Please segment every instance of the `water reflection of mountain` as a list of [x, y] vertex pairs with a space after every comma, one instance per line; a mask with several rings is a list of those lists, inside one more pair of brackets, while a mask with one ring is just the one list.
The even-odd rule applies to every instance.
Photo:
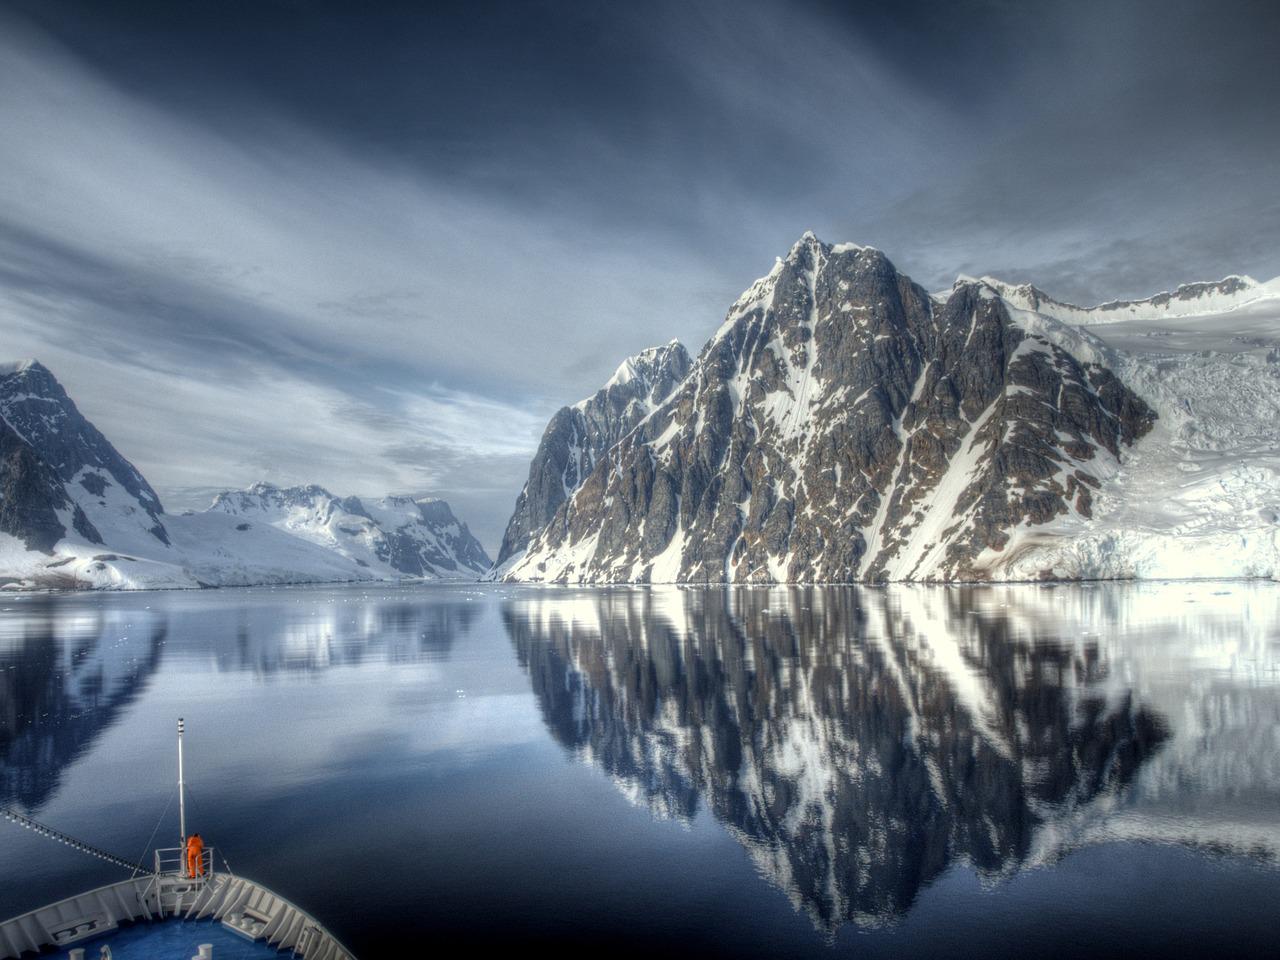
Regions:
[[211, 658], [216, 670], [251, 672], [264, 677], [288, 671], [313, 672], [344, 664], [371, 661], [408, 663], [448, 657], [455, 640], [467, 634], [480, 609], [477, 603], [389, 601], [301, 592], [266, 598], [232, 594], [210, 598], [197, 594], [152, 597], [144, 604], [58, 596], [28, 599], [17, 614], [0, 617], [0, 801], [36, 810], [55, 793], [64, 770], [86, 752], [140, 696], [165, 657], [170, 666], [206, 669]]
[[0, 642], [0, 802], [17, 802], [29, 809], [39, 808], [56, 789], [62, 770], [81, 756], [137, 697], [159, 665], [167, 631], [166, 623], [143, 610], [122, 614], [81, 610], [61, 616], [52, 599], [42, 598], [34, 602], [21, 620], [7, 624]]
[[822, 927], [881, 924], [905, 913], [920, 890], [955, 862], [966, 862], [988, 875], [1010, 871], [1034, 858], [1043, 825], [1120, 798], [1168, 736], [1166, 721], [1117, 682], [1097, 642], [1059, 643], [1026, 635], [1001, 609], [975, 604], [970, 590], [738, 589], [704, 591], [615, 591], [510, 601], [504, 618], [553, 735], [614, 777], [622, 789], [660, 814], [690, 818], [700, 800], [735, 833], [765, 873]]
[[316, 671], [340, 665], [371, 661], [405, 663], [448, 658], [455, 641], [468, 634], [481, 606], [472, 602], [347, 601], [339, 599], [332, 602], [311, 601], [304, 593], [294, 609], [276, 604], [247, 605], [214, 612], [205, 625], [219, 670], [248, 670], [265, 676], [286, 671]]

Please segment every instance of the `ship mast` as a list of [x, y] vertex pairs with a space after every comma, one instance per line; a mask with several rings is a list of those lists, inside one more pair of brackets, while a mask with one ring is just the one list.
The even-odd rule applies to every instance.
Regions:
[[183, 755], [184, 719], [178, 718], [178, 786], [181, 847], [185, 849], [187, 839], [185, 813], [185, 793]]

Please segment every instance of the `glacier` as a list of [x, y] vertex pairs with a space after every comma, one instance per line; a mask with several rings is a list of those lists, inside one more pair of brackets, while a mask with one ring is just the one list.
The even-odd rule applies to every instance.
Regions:
[[1136, 443], [1113, 477], [1095, 494], [1093, 519], [1064, 518], [1037, 529], [1020, 529], [1009, 551], [1018, 556], [1005, 566], [1010, 579], [1028, 578], [1046, 566], [1061, 577], [1099, 579], [1277, 578], [1280, 573], [1280, 278], [1263, 285], [1248, 278], [1231, 278], [1235, 296], [1222, 296], [1220, 284], [1196, 284], [1179, 289], [1195, 293], [1079, 311], [1070, 319], [1105, 344], [1116, 373], [1154, 408], [1159, 417], [1149, 435]]

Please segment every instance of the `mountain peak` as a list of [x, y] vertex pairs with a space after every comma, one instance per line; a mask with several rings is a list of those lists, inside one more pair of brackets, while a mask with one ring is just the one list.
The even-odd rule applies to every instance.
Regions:
[[0, 381], [5, 381], [14, 386], [7, 388], [16, 397], [19, 393], [40, 398], [44, 400], [53, 400], [63, 405], [74, 406], [65, 389], [49, 368], [34, 358], [28, 358], [0, 364]]
[[817, 248], [835, 254], [851, 252], [872, 251], [880, 252], [875, 247], [848, 241], [833, 243], [827, 243], [822, 240], [811, 230], [806, 230], [801, 236], [791, 247], [788, 254], [788, 258], [806, 249]]
[[465, 526], [459, 521], [446, 500], [439, 498], [431, 498], [427, 497], [413, 501], [423, 518], [429, 522], [441, 525], [455, 524], [461, 527]]
[[314, 484], [298, 485], [283, 487], [266, 480], [259, 480], [243, 490], [237, 491], [229, 491], [219, 494], [219, 498], [229, 496], [237, 496], [269, 497], [297, 501], [321, 498], [336, 501], [338, 498], [321, 486]]
[[42, 372], [51, 375], [46, 367], [34, 358], [26, 358], [11, 362], [0, 364], [0, 376], [5, 376], [21, 374], [29, 371]]
[[783, 260], [790, 261], [801, 257], [808, 251], [829, 249], [829, 245], [820, 240], [812, 230], [806, 230], [797, 241], [793, 243], [786, 256]]
[[638, 377], [651, 379], [672, 365], [688, 367], [688, 352], [676, 338], [665, 344], [647, 348], [629, 357], [618, 366], [612, 376], [601, 389], [607, 391], [614, 387], [629, 383]]

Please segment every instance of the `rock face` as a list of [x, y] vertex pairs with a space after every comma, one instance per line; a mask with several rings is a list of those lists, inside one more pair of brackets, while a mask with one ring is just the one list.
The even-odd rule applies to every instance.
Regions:
[[1154, 413], [1110, 371], [1107, 350], [1094, 336], [1059, 321], [1010, 306], [986, 281], [960, 281], [946, 298], [932, 298], [873, 248], [824, 244], [808, 233], [739, 299], [676, 390], [608, 452], [560, 505], [505, 576], [513, 580], [565, 582], [771, 582], [998, 578], [1013, 529], [1070, 514], [1089, 517], [1094, 489], [1116, 471], [1123, 449], [1152, 428]]
[[651, 348], [624, 361], [609, 381], [590, 398], [560, 409], [548, 424], [530, 468], [529, 477], [518, 498], [502, 542], [497, 561], [499, 567], [527, 548], [530, 537], [545, 528], [563, 502], [583, 483], [604, 453], [660, 405], [686, 376], [692, 363], [686, 349], [675, 339], [666, 345]]
[[66, 532], [59, 515], [71, 512], [72, 506], [54, 472], [6, 422], [0, 420], [0, 531], [15, 537], [31, 550], [48, 553]]
[[157, 495], [137, 470], [114, 449], [104, 436], [83, 416], [52, 374], [40, 363], [29, 360], [0, 367], [0, 497], [0, 530], [18, 538], [30, 549], [46, 552], [71, 531], [92, 544], [103, 544], [107, 533], [126, 539], [130, 550], [149, 543], [161, 548], [169, 546], [169, 535], [162, 520], [163, 508]]
[[410, 577], [475, 579], [492, 565], [489, 556], [464, 523], [457, 520], [445, 500], [396, 497], [363, 500], [356, 497], [339, 498], [316, 485], [281, 488], [261, 482], [246, 490], [218, 494], [209, 512], [225, 513], [249, 524], [265, 524], [348, 557], [364, 569], [374, 572], [389, 572]]

